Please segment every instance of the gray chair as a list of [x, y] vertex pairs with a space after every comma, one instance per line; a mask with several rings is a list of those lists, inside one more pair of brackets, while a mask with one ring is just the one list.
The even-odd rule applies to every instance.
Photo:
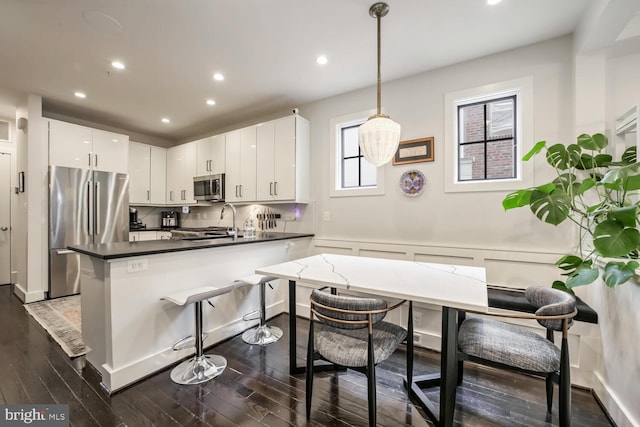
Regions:
[[[575, 298], [569, 294], [555, 289], [539, 287], [531, 287], [525, 290], [526, 299], [537, 308], [535, 314], [517, 313], [490, 313], [491, 316], [514, 318], [536, 319], [546, 330], [546, 338], [527, 328], [487, 318], [477, 317], [466, 317], [465, 312], [459, 312], [458, 349], [458, 384], [462, 383], [463, 363], [466, 360], [495, 367], [542, 375], [546, 381], [547, 415], [550, 419], [553, 397], [553, 382], [559, 383], [559, 418], [561, 426], [569, 426], [571, 416], [570, 377], [569, 352], [567, 338], [568, 330], [577, 311]], [[562, 340], [560, 349], [554, 343], [554, 331], [562, 331]]]
[[368, 410], [370, 426], [376, 426], [376, 388], [375, 365], [387, 359], [406, 338], [407, 330], [397, 325], [383, 321], [386, 313], [402, 305], [405, 301], [399, 302], [389, 308], [384, 300], [379, 299], [334, 295], [324, 291], [314, 290], [310, 298], [310, 320], [306, 376], [306, 417], [310, 419], [313, 383], [314, 361], [319, 359], [324, 360], [339, 366], [353, 369], [366, 374], [368, 382]]

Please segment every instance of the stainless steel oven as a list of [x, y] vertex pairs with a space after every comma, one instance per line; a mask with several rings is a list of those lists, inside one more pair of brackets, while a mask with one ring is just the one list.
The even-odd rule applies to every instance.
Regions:
[[224, 173], [204, 176], [194, 177], [194, 200], [213, 201], [224, 201], [224, 196], [225, 178]]

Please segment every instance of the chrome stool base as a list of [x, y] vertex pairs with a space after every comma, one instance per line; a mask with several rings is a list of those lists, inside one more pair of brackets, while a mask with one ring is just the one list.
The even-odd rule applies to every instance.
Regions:
[[242, 334], [242, 338], [245, 343], [253, 345], [265, 345], [273, 343], [279, 340], [283, 336], [283, 332], [280, 328], [273, 326], [268, 326], [264, 324], [257, 327], [250, 329], [246, 331]]
[[173, 382], [184, 385], [190, 385], [203, 383], [216, 377], [222, 373], [227, 366], [227, 362], [224, 357], [217, 355], [204, 355], [194, 357], [181, 363], [172, 370], [170, 376]]

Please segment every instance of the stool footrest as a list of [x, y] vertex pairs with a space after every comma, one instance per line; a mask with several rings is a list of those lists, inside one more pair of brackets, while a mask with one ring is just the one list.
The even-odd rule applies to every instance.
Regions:
[[[172, 347], [173, 351], [178, 351], [186, 349], [195, 347], [196, 343], [194, 335], [189, 335], [177, 341]], [[208, 334], [203, 332], [202, 335], [202, 339], [203, 343], [208, 337]]]
[[243, 321], [248, 321], [260, 319], [261, 313], [261, 311], [259, 310], [255, 310], [253, 311], [248, 313], [243, 316]]

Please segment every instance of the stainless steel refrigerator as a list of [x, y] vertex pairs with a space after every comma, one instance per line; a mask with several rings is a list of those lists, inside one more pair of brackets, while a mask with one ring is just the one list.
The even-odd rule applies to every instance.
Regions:
[[49, 288], [48, 297], [53, 298], [80, 293], [80, 255], [66, 248], [70, 245], [128, 241], [129, 224], [128, 217], [129, 195], [129, 179], [127, 174], [105, 172], [55, 166], [49, 166]]

